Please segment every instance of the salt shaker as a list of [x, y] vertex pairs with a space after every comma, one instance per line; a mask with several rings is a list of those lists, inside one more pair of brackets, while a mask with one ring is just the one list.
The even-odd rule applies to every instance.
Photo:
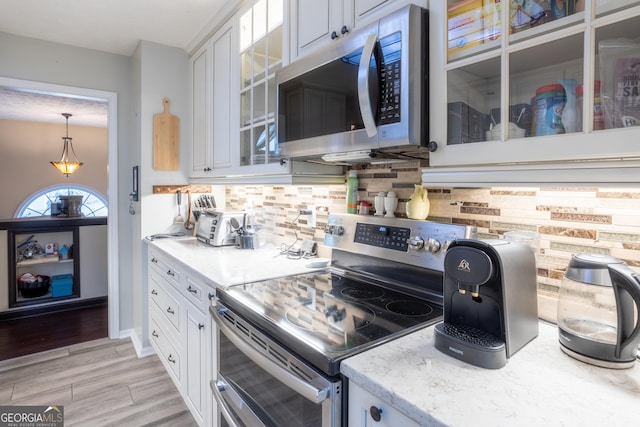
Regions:
[[390, 191], [384, 199], [384, 205], [385, 213], [386, 211], [385, 217], [391, 218], [395, 218], [394, 212], [397, 206], [398, 200], [395, 194], [395, 192], [391, 191]]
[[375, 216], [383, 216], [384, 214], [384, 203], [386, 194], [383, 192], [379, 192], [377, 196], [374, 197]]

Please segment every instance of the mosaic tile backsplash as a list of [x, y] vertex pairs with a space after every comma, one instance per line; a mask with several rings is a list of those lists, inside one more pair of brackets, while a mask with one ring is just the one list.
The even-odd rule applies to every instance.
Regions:
[[[517, 187], [431, 189], [427, 186], [431, 206], [428, 220], [477, 226], [480, 239], [503, 238], [504, 232], [513, 231], [537, 232], [540, 238], [537, 259], [539, 313], [541, 318], [555, 322], [557, 290], [571, 255], [579, 253], [596, 253], [609, 255], [622, 259], [635, 270], [640, 272], [640, 188], [603, 188]], [[263, 227], [262, 235], [272, 235], [276, 244], [292, 243], [296, 237], [312, 239], [321, 244], [324, 237], [323, 229], [329, 212], [345, 212], [346, 184], [345, 185], [291, 186], [226, 186], [226, 209], [240, 210], [253, 206], [259, 224]], [[406, 218], [405, 206], [416, 185], [420, 183], [422, 165], [418, 162], [398, 164], [361, 166], [357, 169], [359, 181], [358, 200], [372, 202], [379, 191], [394, 191], [399, 200], [395, 215]], [[317, 213], [316, 227], [309, 227], [305, 215], [296, 219], [298, 211], [312, 205]]]

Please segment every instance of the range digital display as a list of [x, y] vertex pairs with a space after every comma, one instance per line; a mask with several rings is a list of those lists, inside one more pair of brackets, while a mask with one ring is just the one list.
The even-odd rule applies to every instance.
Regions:
[[357, 223], [354, 242], [368, 245], [396, 250], [406, 252], [408, 251], [408, 240], [410, 237], [410, 228], [405, 228], [363, 223]]

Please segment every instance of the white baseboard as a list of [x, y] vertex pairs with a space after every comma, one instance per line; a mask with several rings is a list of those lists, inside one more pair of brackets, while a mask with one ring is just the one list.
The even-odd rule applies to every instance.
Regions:
[[145, 357], [155, 354], [155, 351], [152, 346], [143, 346], [139, 336], [136, 334], [134, 329], [128, 329], [120, 331], [120, 338], [130, 338], [131, 340], [137, 355], [139, 359]]

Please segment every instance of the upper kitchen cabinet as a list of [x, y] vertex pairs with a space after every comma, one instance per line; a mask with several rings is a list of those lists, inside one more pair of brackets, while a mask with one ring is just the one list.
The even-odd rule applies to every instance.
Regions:
[[213, 176], [215, 171], [233, 166], [233, 148], [238, 144], [237, 129], [237, 114], [238, 104], [237, 85], [232, 84], [240, 79], [237, 76], [239, 65], [237, 53], [238, 49], [236, 21], [232, 18], [209, 39], [191, 58], [192, 117], [191, 178], [204, 178]]
[[285, 63], [285, 15], [284, 0], [258, 0], [247, 4], [230, 19], [191, 57], [193, 117], [192, 165], [191, 179], [216, 183], [242, 183], [257, 182], [264, 183], [343, 182], [344, 176], [341, 167], [296, 162], [281, 158], [276, 132], [276, 93], [275, 74]]
[[467, 171], [487, 165], [512, 165], [572, 164], [576, 161], [613, 161], [640, 157], [640, 115], [640, 41], [637, 30], [640, 26], [640, 0], [564, 0], [509, 1], [489, 0], [448, 0], [444, 2], [430, 2], [430, 122], [437, 125], [430, 127], [430, 138], [437, 146], [430, 156], [430, 169], [425, 172], [425, 182], [438, 182], [439, 166], [461, 166]]
[[348, 37], [350, 32], [377, 19], [396, 8], [409, 3], [414, 3], [426, 8], [426, 1], [388, 0], [291, 0], [291, 36], [290, 45], [291, 59], [293, 60], [343, 37]]

